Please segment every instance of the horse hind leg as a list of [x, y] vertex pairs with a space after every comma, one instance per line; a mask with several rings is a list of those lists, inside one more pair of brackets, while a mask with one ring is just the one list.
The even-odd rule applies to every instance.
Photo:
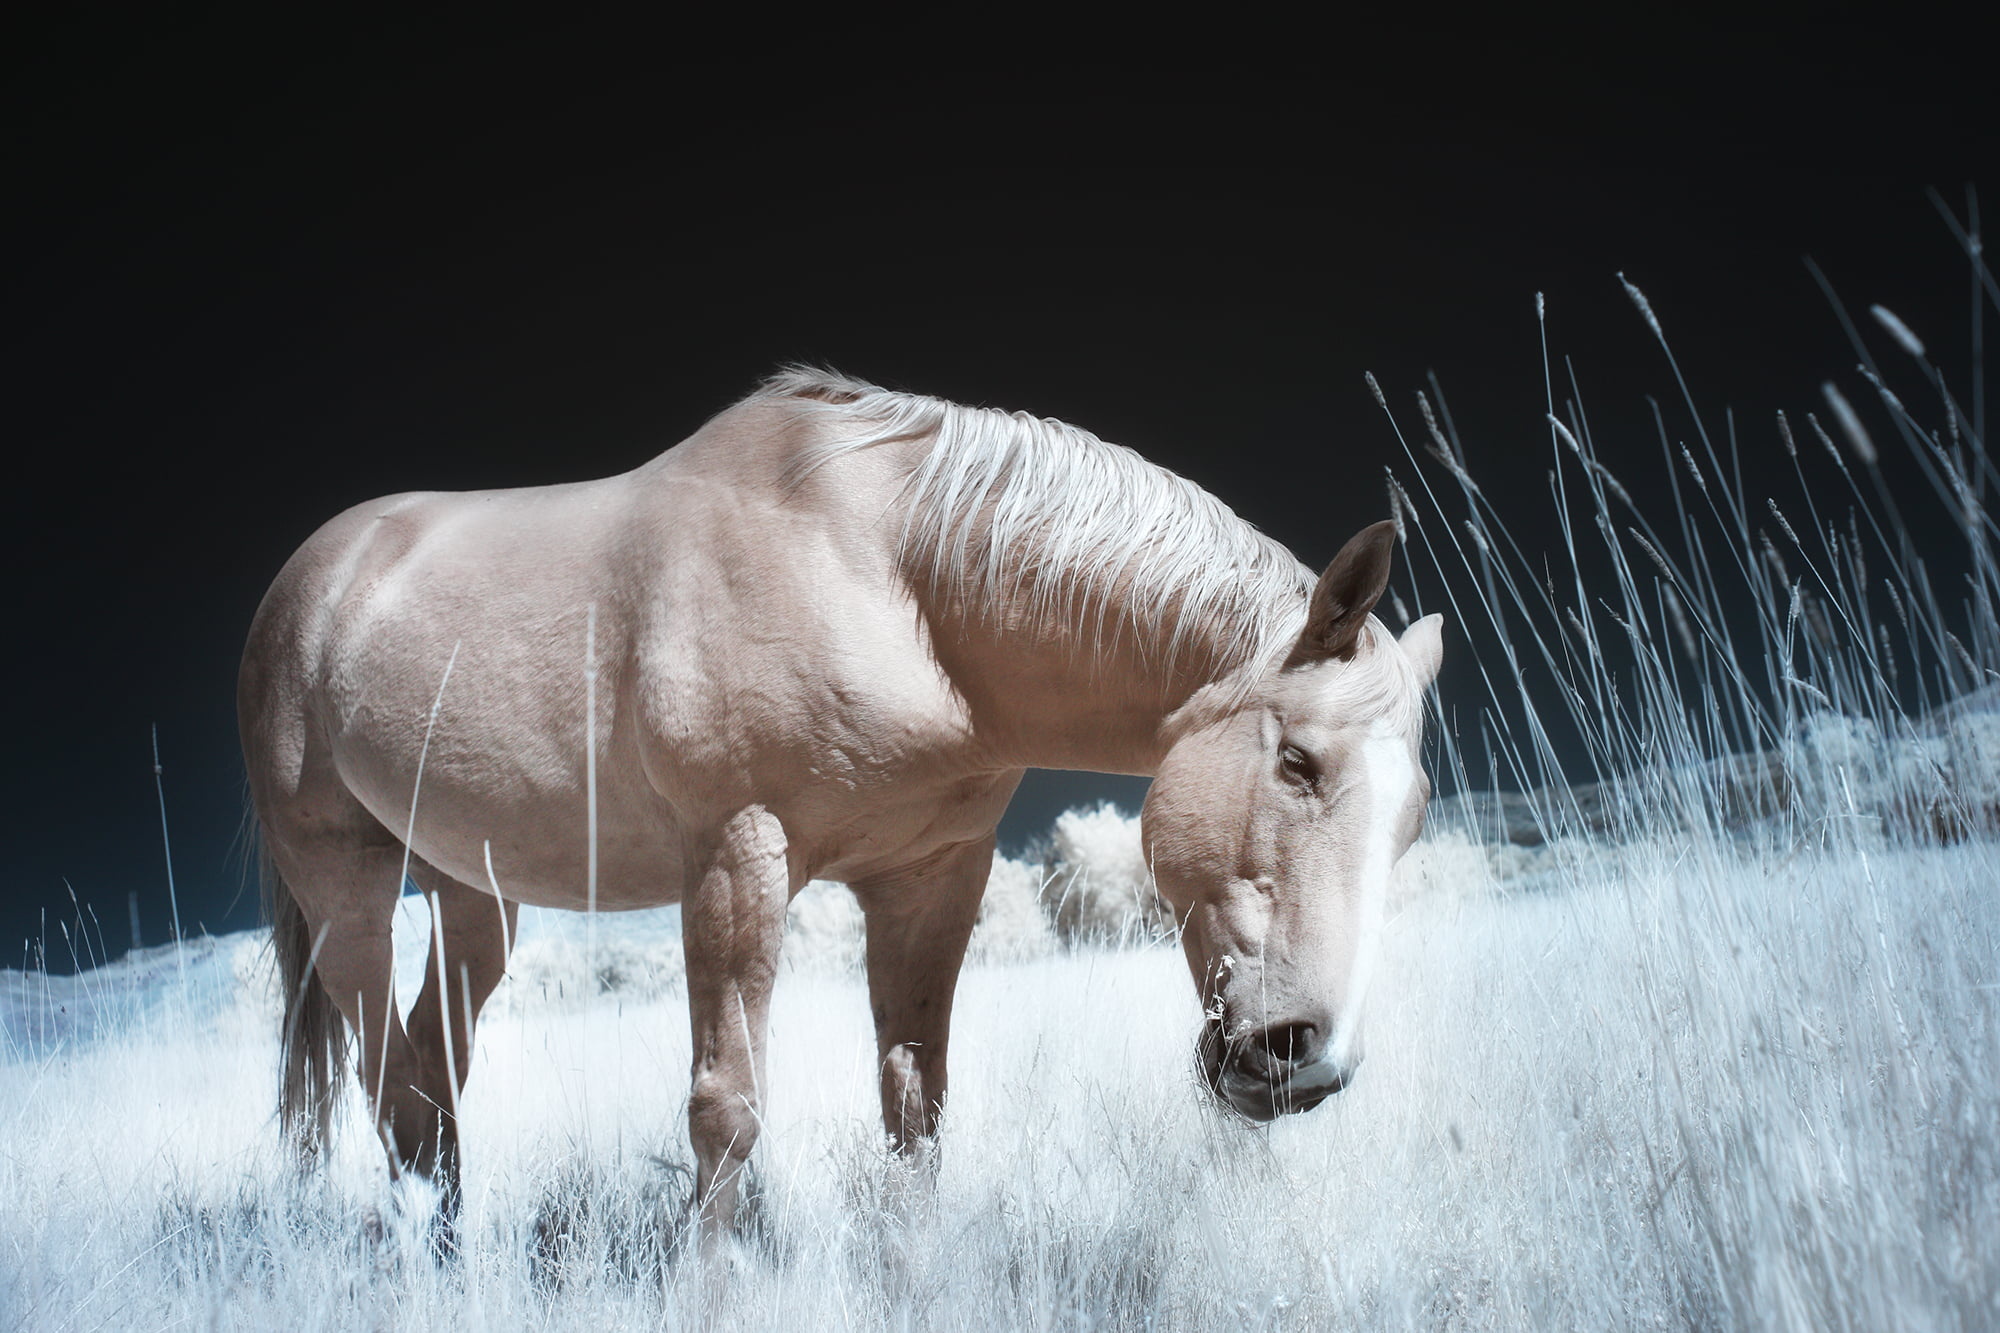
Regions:
[[433, 918], [430, 950], [422, 990], [409, 1015], [406, 1029], [411, 1058], [406, 1080], [427, 1113], [390, 1124], [388, 1131], [397, 1160], [433, 1180], [440, 1189], [440, 1218], [448, 1225], [455, 1220], [460, 1196], [460, 1158], [457, 1104], [468, 1078], [474, 1030], [479, 1013], [503, 975], [518, 916], [518, 905], [462, 883], [420, 860], [411, 859], [410, 876], [431, 903]]
[[[409, 1157], [399, 1151], [395, 1126], [419, 1125], [433, 1111], [420, 1091], [419, 1063], [395, 1004], [392, 925], [400, 890], [405, 852], [393, 836], [367, 816], [338, 822], [290, 820], [266, 817], [267, 842], [279, 879], [277, 893], [289, 896], [292, 906], [274, 913], [275, 925], [293, 935], [293, 945], [308, 941], [313, 979], [359, 1038], [358, 1071], [393, 1172], [400, 1170]], [[286, 1000], [288, 1030], [312, 1001], [303, 977]], [[298, 1065], [306, 1056], [295, 1052], [297, 1033], [287, 1033], [287, 1067]]]

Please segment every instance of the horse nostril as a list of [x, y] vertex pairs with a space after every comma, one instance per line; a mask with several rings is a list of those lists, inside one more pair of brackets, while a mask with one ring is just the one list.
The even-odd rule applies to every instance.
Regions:
[[1237, 1050], [1234, 1063], [1243, 1075], [1256, 1078], [1275, 1079], [1297, 1067], [1310, 1064], [1319, 1058], [1323, 1045], [1319, 1027], [1307, 1021], [1273, 1025], [1246, 1036]]
[[1286, 1065], [1309, 1063], [1317, 1054], [1316, 1028], [1311, 1023], [1292, 1023], [1275, 1026], [1265, 1031], [1265, 1043], [1275, 1063]]

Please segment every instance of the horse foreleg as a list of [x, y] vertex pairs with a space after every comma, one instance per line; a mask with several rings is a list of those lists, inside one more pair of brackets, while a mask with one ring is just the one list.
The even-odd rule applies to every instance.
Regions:
[[735, 1225], [743, 1167], [756, 1140], [761, 1121], [765, 1035], [790, 889], [786, 836], [777, 818], [755, 805], [739, 813], [722, 828], [708, 864], [683, 904], [683, 937], [693, 1045], [688, 1121], [696, 1162], [696, 1197], [704, 1249]]
[[402, 1162], [438, 1184], [440, 1216], [449, 1227], [458, 1210], [460, 1163], [457, 1100], [467, 1081], [475, 1020], [504, 973], [508, 950], [518, 918], [518, 905], [461, 883], [424, 862], [412, 860], [410, 875], [432, 904], [434, 916], [430, 952], [422, 990], [408, 1018], [407, 1031], [414, 1058], [409, 1081], [417, 1095], [437, 1109], [437, 1113], [393, 1126], [396, 1154]]
[[890, 879], [854, 885], [867, 925], [866, 966], [880, 1062], [880, 1090], [885, 1128], [893, 1148], [907, 1156], [927, 1149], [936, 1132], [947, 1091], [947, 1048], [955, 986], [991, 867], [995, 841], [990, 834], [978, 842], [962, 844], [924, 866]]

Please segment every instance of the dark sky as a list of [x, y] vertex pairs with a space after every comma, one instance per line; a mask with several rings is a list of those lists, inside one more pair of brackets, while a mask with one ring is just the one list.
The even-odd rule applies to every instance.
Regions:
[[[1705, 403], [1733, 405], [1765, 435], [1775, 407], [1815, 407], [1818, 383], [1854, 361], [1800, 257], [1814, 255], [1851, 304], [1888, 304], [1965, 366], [1966, 269], [1924, 189], [1961, 205], [1968, 182], [1991, 185], [1989, 57], [1902, 11], [1880, 30], [1819, 16], [1810, 27], [1705, 29], [1676, 19], [1532, 32], [1346, 33], [1344, 45], [1237, 61], [1196, 33], [1173, 60], [1052, 64], [1046, 44], [1005, 52], [943, 31], [921, 57], [837, 44], [705, 63], [636, 34], [248, 28], [202, 17], [108, 30], [85, 20], [8, 44], [4, 304], [10, 507], [0, 942], [47, 934], [58, 965], [69, 889], [95, 906], [113, 953], [126, 944], [125, 893], [139, 890], [149, 939], [164, 937], [167, 904], [147, 728], [158, 722], [183, 917], [219, 931], [255, 920], [230, 852], [244, 812], [231, 691], [242, 636], [264, 586], [317, 523], [354, 501], [401, 490], [526, 485], [622, 471], [671, 445], [785, 359], [810, 359], [895, 386], [1071, 419], [1193, 477], [1316, 566], [1384, 507], [1380, 469], [1402, 459], [1361, 379], [1371, 369], [1401, 405], [1436, 371], [1474, 461], [1500, 493], [1540, 494], [1546, 444], [1533, 293], [1548, 294], [1555, 347], [1574, 356], [1604, 434], [1654, 458], [1642, 395], [1672, 392], [1664, 363], [1616, 284], [1621, 269], [1654, 300]], [[1010, 827], [1018, 837], [1076, 792], [1050, 789]]]

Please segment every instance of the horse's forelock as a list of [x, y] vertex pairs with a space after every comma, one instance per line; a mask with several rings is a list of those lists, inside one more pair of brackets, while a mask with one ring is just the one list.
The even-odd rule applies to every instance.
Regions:
[[1326, 703], [1329, 710], [1344, 718], [1379, 718], [1400, 732], [1408, 732], [1421, 723], [1426, 697], [1424, 681], [1387, 627], [1371, 614], [1363, 629], [1360, 650], [1352, 659], [1338, 664], [1327, 687]]

